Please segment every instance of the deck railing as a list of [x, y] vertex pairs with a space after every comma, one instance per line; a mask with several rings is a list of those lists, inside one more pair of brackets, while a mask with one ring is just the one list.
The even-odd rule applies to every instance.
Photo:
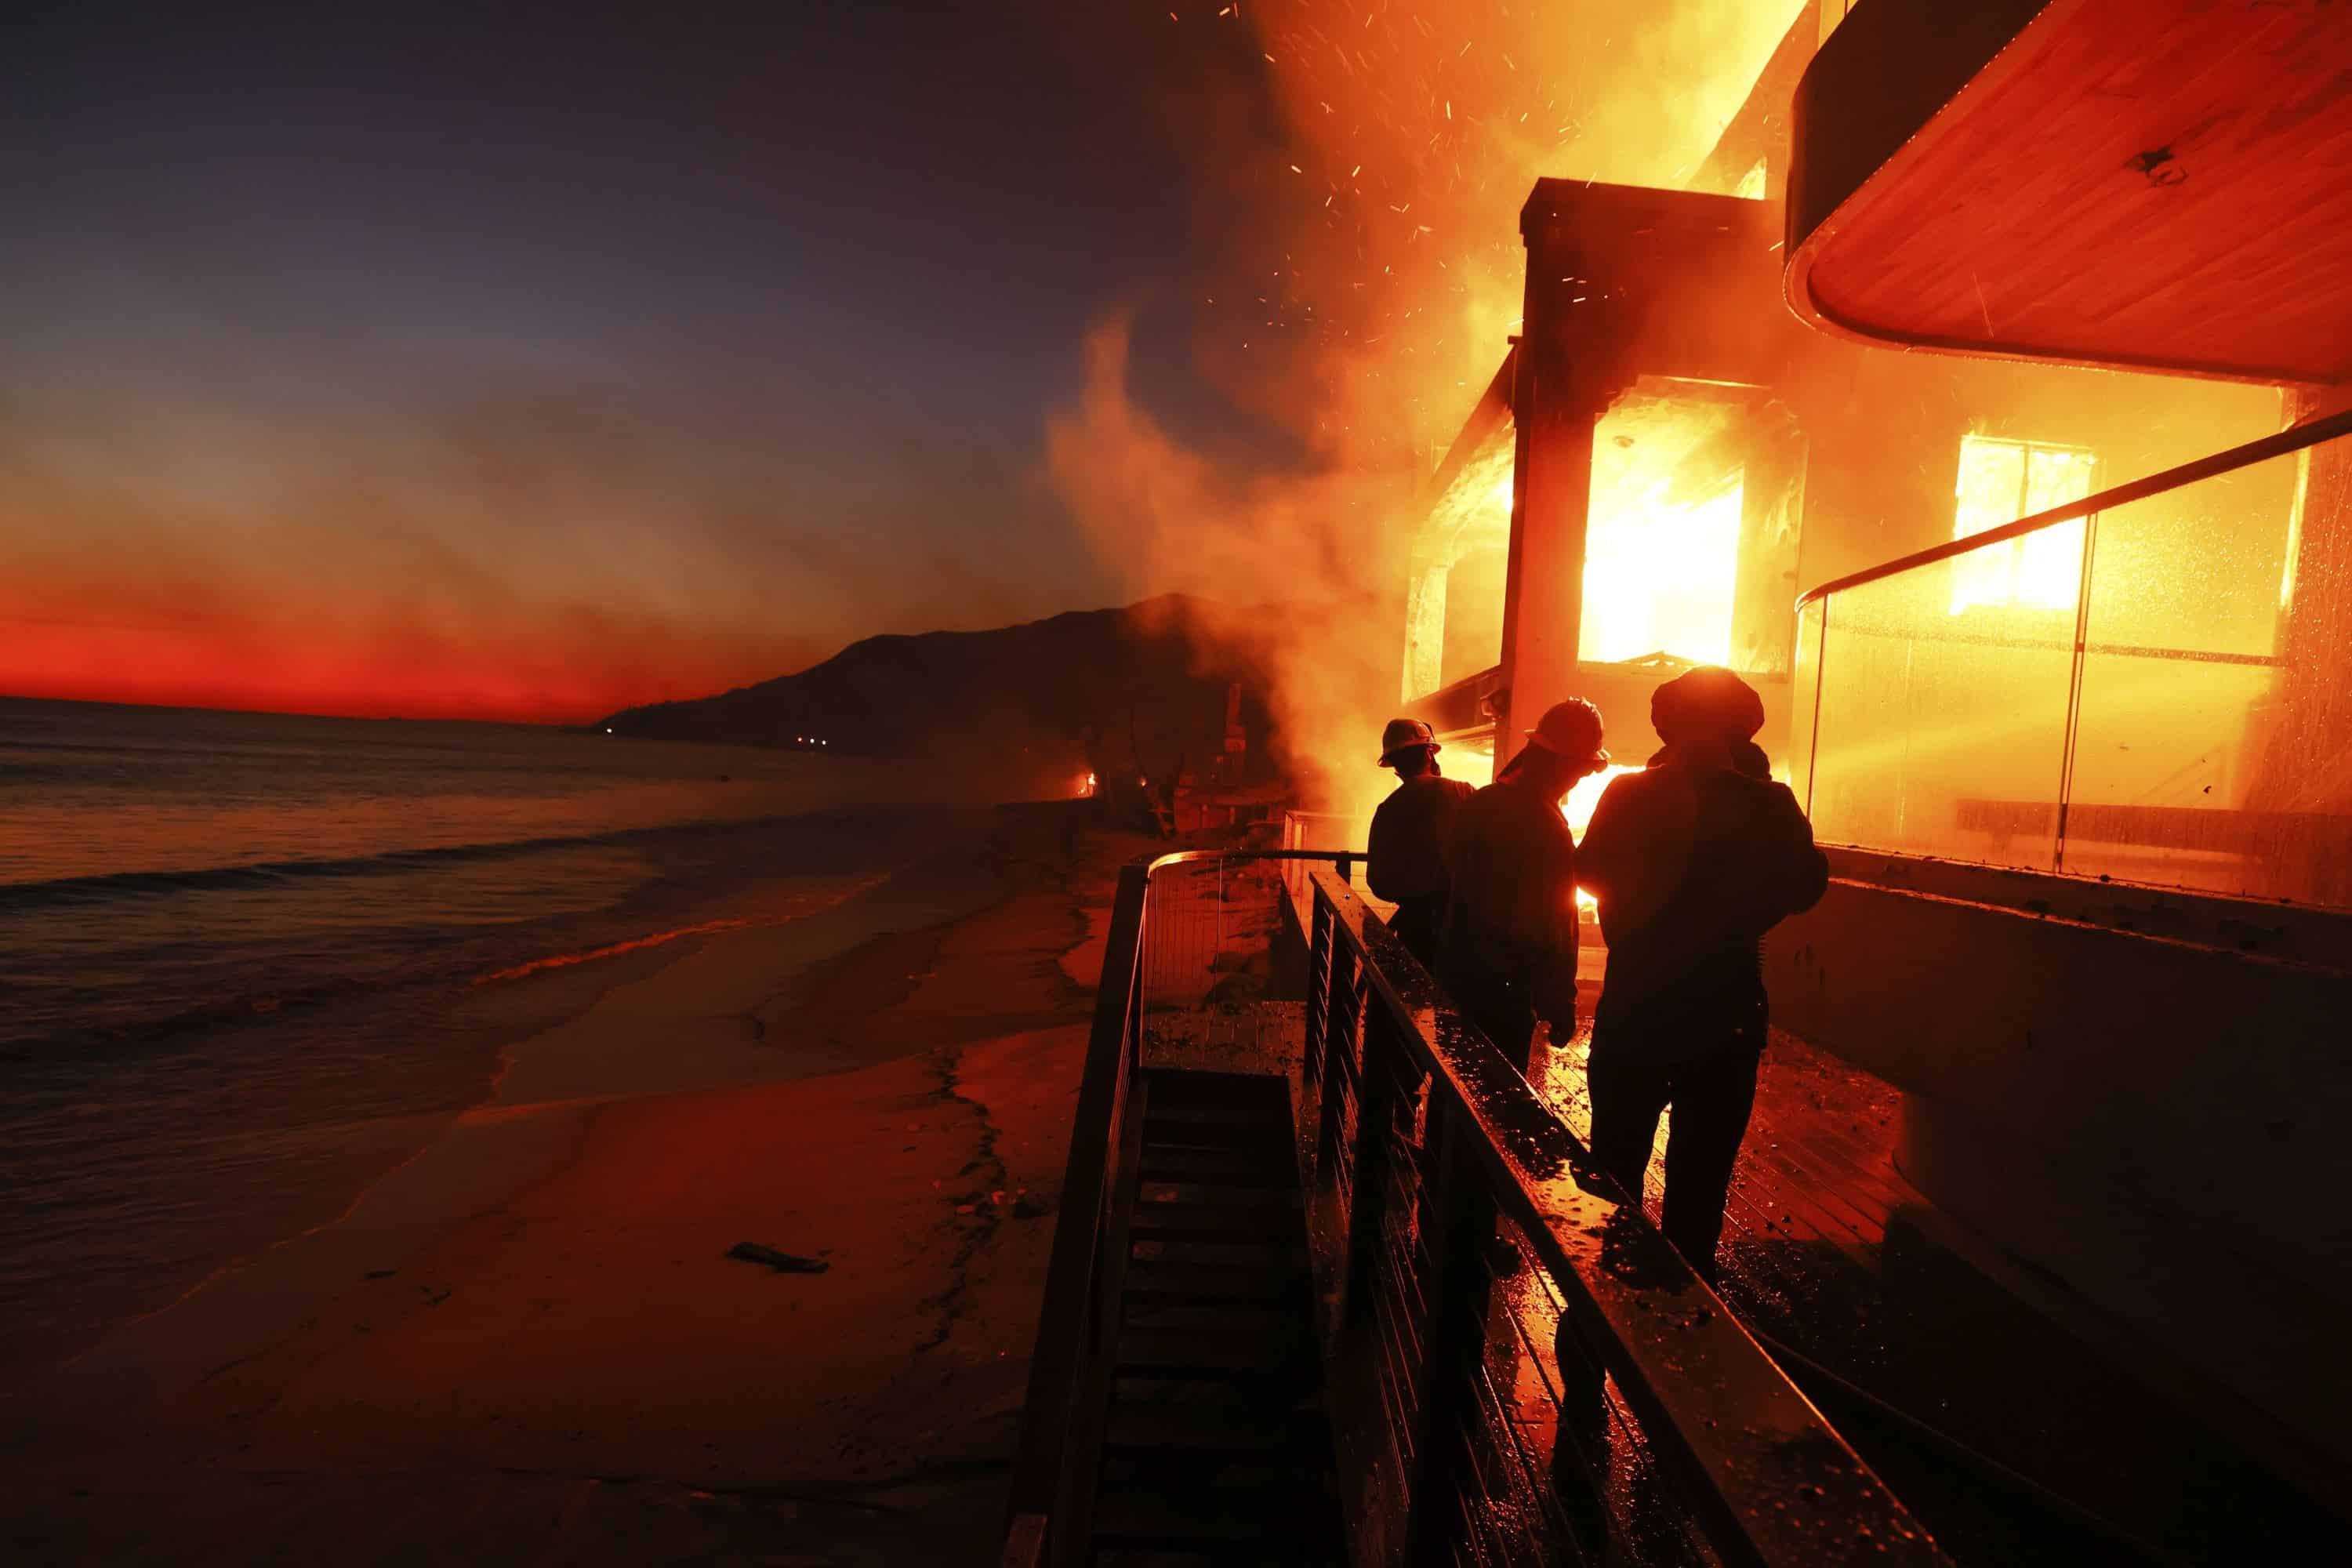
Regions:
[[2314, 559], [2345, 563], [2342, 548], [2310, 550], [2352, 529], [2352, 413], [2318, 421], [1820, 586], [1801, 599], [1792, 736], [1796, 777], [1820, 838], [1861, 847], [2264, 898], [2352, 906], [2352, 819], [2345, 805], [2352, 753], [2337, 696], [2348, 593], [2343, 581], [2312, 580]]
[[1465, 1020], [1351, 889], [1323, 869], [1315, 870], [1303, 1102], [1311, 1107], [1310, 1237], [1328, 1278], [1326, 1393], [1334, 1418], [1352, 1559], [1360, 1564], [1448, 1562], [1709, 1562], [1803, 1564], [1943, 1561], [1920, 1528], [1633, 1204], [1590, 1164], [1587, 1152], [1510, 1062]]
[[[1435, 1562], [1940, 1563], [1927, 1536], [1649, 1223], [1604, 1177], [1513, 1066], [1466, 1022], [1323, 854], [1309, 867], [1300, 1142], [1331, 1415], [1351, 1561], [1363, 1565]], [[1122, 875], [1074, 1134], [1012, 1491], [1005, 1562], [1022, 1567], [1081, 1561], [1087, 1541], [1117, 1308], [1118, 1161], [1126, 1142], [1125, 1107], [1150, 1010], [1184, 995], [1174, 947], [1151, 957], [1159, 916], [1154, 874], [1183, 866], [1185, 883], [1234, 876], [1239, 857], [1179, 856]]]

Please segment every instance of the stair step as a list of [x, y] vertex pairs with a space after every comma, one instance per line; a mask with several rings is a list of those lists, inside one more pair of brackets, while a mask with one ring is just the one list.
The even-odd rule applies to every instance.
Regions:
[[1146, 1107], [1146, 1124], [1239, 1126], [1288, 1129], [1290, 1118], [1286, 1103], [1278, 1100], [1239, 1101], [1204, 1099], [1194, 1100], [1173, 1097], [1156, 1087], [1149, 1092]]
[[1159, 1332], [1204, 1332], [1276, 1336], [1297, 1331], [1297, 1315], [1291, 1301], [1164, 1301], [1139, 1300], [1130, 1296], [1122, 1300], [1120, 1327]]
[[[1127, 1450], [1105, 1450], [1098, 1477], [1098, 1491], [1159, 1495], [1181, 1505], [1195, 1496], [1286, 1489], [1303, 1499], [1319, 1495], [1327, 1482], [1323, 1471], [1299, 1463], [1297, 1456], [1286, 1450], [1159, 1447]], [[1302, 1445], [1299, 1456], [1314, 1451]]]
[[[1245, 1549], [1255, 1545], [1294, 1550], [1318, 1542], [1320, 1510], [1293, 1485], [1257, 1489], [1211, 1489], [1190, 1492], [1178, 1500], [1142, 1489], [1106, 1488], [1097, 1500], [1094, 1516], [1095, 1542], [1098, 1547], [1211, 1544]], [[1219, 1562], [1236, 1560], [1220, 1551]]]
[[1293, 1239], [1264, 1236], [1172, 1236], [1138, 1237], [1131, 1242], [1130, 1259], [1135, 1263], [1199, 1264], [1222, 1268], [1296, 1272], [1303, 1270], [1306, 1259], [1304, 1245]]
[[1178, 1069], [1147, 1069], [1145, 1077], [1155, 1090], [1165, 1093], [1171, 1100], [1220, 1103], [1288, 1102], [1286, 1079], [1270, 1074], [1220, 1073]]
[[1197, 1330], [1159, 1331], [1123, 1328], [1118, 1337], [1113, 1367], [1117, 1374], [1156, 1378], [1224, 1377], [1237, 1374], [1265, 1375], [1312, 1369], [1312, 1356], [1304, 1338], [1297, 1335], [1275, 1336]]
[[1129, 1263], [1125, 1278], [1125, 1299], [1133, 1302], [1280, 1303], [1303, 1302], [1306, 1279], [1303, 1270], [1285, 1267], [1250, 1268], [1187, 1261], [1137, 1261]]
[[1172, 1206], [1189, 1206], [1225, 1213], [1300, 1215], [1303, 1211], [1296, 1189], [1205, 1184], [1191, 1181], [1147, 1180], [1139, 1184], [1138, 1205], [1139, 1211]]
[[1129, 1229], [1135, 1238], [1166, 1237], [1197, 1241], [1234, 1240], [1238, 1241], [1289, 1239], [1299, 1233], [1301, 1223], [1297, 1211], [1287, 1206], [1241, 1205], [1204, 1205], [1194, 1203], [1138, 1203]]
[[1318, 1415], [1288, 1409], [1270, 1412], [1228, 1402], [1201, 1403], [1120, 1400], [1111, 1408], [1105, 1447], [1111, 1451], [1129, 1452], [1171, 1449], [1256, 1455], [1302, 1453], [1311, 1457], [1322, 1433]]
[[1180, 1149], [1218, 1152], [1233, 1159], [1261, 1159], [1267, 1163], [1291, 1158], [1291, 1135], [1288, 1129], [1276, 1129], [1220, 1121], [1155, 1121], [1143, 1128], [1143, 1156], [1150, 1160]]
[[1295, 1188], [1297, 1177], [1288, 1148], [1277, 1151], [1228, 1145], [1205, 1147], [1147, 1142], [1142, 1152], [1139, 1173], [1141, 1181], [1258, 1188]]

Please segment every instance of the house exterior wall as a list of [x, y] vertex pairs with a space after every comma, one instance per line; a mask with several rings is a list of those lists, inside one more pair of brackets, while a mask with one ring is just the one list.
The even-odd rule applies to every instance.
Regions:
[[2305, 958], [2239, 951], [2233, 937], [2280, 945], [2267, 906], [2168, 896], [2158, 900], [2182, 935], [2159, 936], [2014, 906], [2082, 899], [2077, 884], [1927, 862], [1937, 892], [1886, 885], [1903, 873], [1899, 858], [1840, 857], [1831, 892], [1813, 911], [1785, 922], [1767, 942], [1767, 970], [1776, 1024], [1907, 1091], [1896, 1163], [1927, 1198], [1992, 1242], [2342, 1458], [2352, 1458], [2352, 1375], [2335, 1342], [2352, 1299], [2352, 1214], [2340, 1200], [2352, 1177], [2352, 1060], [2343, 1050], [2343, 1018], [2352, 1015], [2352, 971], [2336, 964], [2352, 921], [2304, 912]]

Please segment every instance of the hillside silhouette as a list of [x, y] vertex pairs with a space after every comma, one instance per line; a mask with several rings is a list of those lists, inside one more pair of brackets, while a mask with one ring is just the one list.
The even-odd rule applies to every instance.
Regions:
[[1181, 762], [1200, 770], [1222, 752], [1229, 688], [1239, 684], [1252, 771], [1264, 773], [1280, 747], [1268, 705], [1274, 632], [1286, 617], [1276, 610], [1238, 611], [1184, 595], [1167, 595], [1119, 608], [1066, 613], [1034, 622], [985, 631], [877, 636], [861, 640], [811, 668], [707, 698], [629, 708], [599, 722], [617, 733], [637, 737], [793, 747], [800, 737], [823, 737], [830, 751], [896, 757], [971, 771], [992, 785], [1044, 795], [1070, 794], [1086, 772], [1137, 768], [1156, 776]]

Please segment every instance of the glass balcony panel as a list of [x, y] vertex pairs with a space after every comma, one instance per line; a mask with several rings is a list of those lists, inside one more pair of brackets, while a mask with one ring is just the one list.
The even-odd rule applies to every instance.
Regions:
[[[1985, 604], [1955, 591], [1965, 554], [1838, 593], [1829, 600], [1822, 653], [1811, 813], [1819, 838], [1904, 853], [2048, 869], [2055, 864], [2058, 792], [2063, 765], [2076, 588], [2065, 589], [2063, 603]], [[2068, 524], [2078, 557], [2081, 524]]]
[[[2352, 642], [2352, 433], [2106, 509], [2094, 520], [2087, 598], [2083, 601], [2084, 523], [2068, 522], [1839, 590], [1805, 606], [1799, 623], [1792, 740], [1822, 842], [2352, 910], [2352, 703], [2343, 668]], [[1987, 440], [1962, 474], [1961, 510], [2021, 483], [2021, 507], [2063, 503], [2085, 479], [2063, 450]]]
[[2331, 829], [2305, 788], [2311, 763], [2280, 743], [2282, 607], [2298, 490], [2298, 455], [2288, 455], [2114, 509], [2097, 520], [2063, 864], [2071, 873], [2259, 897], [2312, 897], [2304, 869]]

